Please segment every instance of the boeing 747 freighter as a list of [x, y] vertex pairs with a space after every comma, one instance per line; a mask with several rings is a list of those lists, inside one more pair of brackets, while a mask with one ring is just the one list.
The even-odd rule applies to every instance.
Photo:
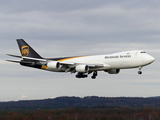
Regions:
[[139, 68], [138, 73], [138, 74], [142, 74], [141, 68], [145, 66], [150, 64], [155, 61], [155, 58], [148, 54], [144, 51], [142, 50], [126, 51], [110, 54], [97, 55], [77, 56], [69, 57], [49, 58], [44, 58], [39, 55], [35, 50], [22, 39], [17, 39], [17, 41], [21, 54], [21, 56], [14, 55], [8, 54], [7, 55], [14, 57], [22, 58], [23, 59], [19, 61], [11, 60], [7, 60], [7, 61], [19, 63], [24, 66], [26, 66], [54, 72], [64, 72], [77, 73], [75, 78], [84, 78], [88, 77], [89, 74], [92, 74], [91, 79], [95, 79], [98, 74], [98, 71], [102, 71], [107, 72], [110, 74], [118, 74], [120, 71], [122, 69]]

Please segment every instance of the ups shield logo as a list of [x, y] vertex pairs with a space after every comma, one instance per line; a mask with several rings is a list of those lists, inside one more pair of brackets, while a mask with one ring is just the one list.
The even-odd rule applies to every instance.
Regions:
[[29, 46], [22, 46], [21, 48], [21, 52], [23, 57], [27, 57], [29, 53]]

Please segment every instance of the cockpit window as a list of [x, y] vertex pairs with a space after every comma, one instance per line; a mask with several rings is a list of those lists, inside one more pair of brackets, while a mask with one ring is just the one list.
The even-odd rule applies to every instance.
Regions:
[[140, 52], [143, 53], [147, 53], [144, 51]]

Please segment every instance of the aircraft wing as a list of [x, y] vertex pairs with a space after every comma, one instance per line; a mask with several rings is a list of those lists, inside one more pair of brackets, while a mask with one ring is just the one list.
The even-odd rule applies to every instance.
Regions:
[[67, 70], [66, 68], [65, 72], [69, 72], [73, 73], [77, 71], [75, 71], [76, 67], [76, 66], [83, 65], [84, 67], [84, 65], [89, 67], [88, 68], [92, 69], [97, 68], [101, 68], [110, 69], [110, 66], [106, 64], [94, 64], [80, 63], [74, 63], [68, 62], [62, 61], [64, 62], [59, 62], [61, 66], [61, 67], [66, 66], [67, 66]]
[[58, 62], [62, 65], [74, 66], [79, 65], [87, 65], [89, 67], [104, 67], [104, 64], [92, 64], [80, 63], [76, 63], [68, 62], [62, 61], [64, 62]]
[[104, 67], [104, 64], [85, 64], [89, 66], [90, 67], [94, 67], [92, 68], [97, 67]]

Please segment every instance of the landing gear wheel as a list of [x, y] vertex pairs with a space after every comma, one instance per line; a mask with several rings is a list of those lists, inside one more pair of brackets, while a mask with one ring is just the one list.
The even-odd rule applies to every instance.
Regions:
[[93, 79], [94, 79], [97, 77], [95, 76], [90, 77]]
[[142, 71], [138, 71], [138, 74], [142, 74]]
[[79, 78], [87, 78], [89, 76], [83, 73], [79, 73], [74, 77]]
[[93, 76], [97, 76], [98, 74], [96, 70], [93, 74]]
[[75, 77], [77, 78], [81, 78], [81, 76], [77, 74]]
[[98, 74], [97, 71], [94, 71], [93, 74], [94, 75], [90, 78], [95, 79]]
[[142, 66], [140, 66], [139, 69], [138, 74], [142, 74], [142, 70], [141, 72]]

